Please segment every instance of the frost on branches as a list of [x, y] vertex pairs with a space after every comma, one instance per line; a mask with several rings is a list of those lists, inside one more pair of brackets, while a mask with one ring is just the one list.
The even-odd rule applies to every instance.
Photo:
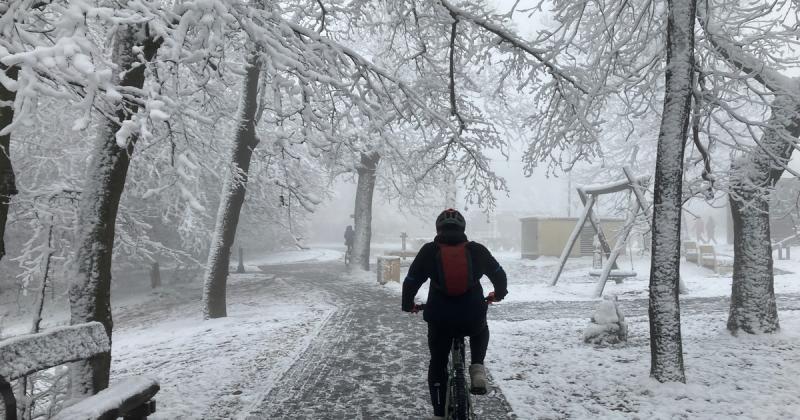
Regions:
[[[118, 101], [108, 105], [105, 111], [108, 119], [98, 127], [96, 142], [89, 171], [89, 178], [82, 194], [79, 215], [79, 243], [76, 256], [78, 273], [70, 289], [71, 323], [76, 324], [97, 320], [103, 324], [110, 339], [113, 325], [110, 304], [111, 266], [115, 233], [115, 224], [121, 196], [124, 189], [128, 168], [137, 138], [132, 132], [121, 138], [122, 129], [137, 111], [138, 106]], [[112, 52], [112, 60], [122, 72], [115, 73], [120, 86], [141, 89], [145, 78], [145, 62], [151, 60], [158, 50], [160, 42], [148, 37], [145, 25], [122, 25], [117, 30]], [[108, 387], [111, 361], [110, 354], [90, 361], [77, 362], [71, 370], [73, 395], [90, 395]]]
[[[776, 332], [779, 328], [778, 316], [773, 284], [774, 280], [769, 198], [775, 184], [786, 170], [799, 175], [787, 167], [800, 136], [800, 81], [782, 74], [780, 70], [797, 66], [799, 61], [797, 55], [783, 47], [796, 36], [777, 23], [797, 13], [797, 4], [792, 2], [777, 2], [773, 7], [752, 9], [741, 6], [704, 0], [699, 2], [698, 18], [707, 40], [707, 49], [725, 65], [733, 70], [733, 74], [720, 71], [718, 84], [724, 87], [731, 86], [736, 88], [715, 96], [728, 96], [751, 109], [764, 110], [761, 115], [770, 115], [765, 121], [749, 118], [747, 114], [712, 97], [707, 101], [719, 107], [739, 126], [721, 125], [725, 132], [741, 133], [738, 137], [751, 140], [753, 144], [747, 144], [738, 139], [733, 140], [746, 152], [736, 157], [731, 166], [730, 175], [729, 200], [734, 226], [734, 267], [728, 329], [734, 334], [743, 331], [751, 334]], [[732, 36], [744, 22], [758, 31], [757, 42], [740, 43]]]

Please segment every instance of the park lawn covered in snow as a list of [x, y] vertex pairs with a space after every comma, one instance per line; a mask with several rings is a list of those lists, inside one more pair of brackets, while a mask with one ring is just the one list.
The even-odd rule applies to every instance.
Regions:
[[[590, 257], [574, 258], [569, 259], [556, 286], [549, 286], [557, 267], [558, 259], [554, 257], [544, 257], [534, 260], [521, 259], [517, 254], [502, 254], [495, 255], [507, 274], [509, 294], [506, 302], [583, 301], [596, 301], [594, 294], [598, 278], [588, 275], [593, 261]], [[684, 298], [721, 297], [729, 297], [731, 293], [731, 274], [723, 276], [693, 263], [682, 261], [681, 268], [682, 277], [688, 289], [687, 293], [680, 296]], [[637, 277], [625, 279], [623, 283], [618, 284], [610, 279], [605, 286], [604, 294], [616, 294], [620, 300], [647, 299], [650, 262], [648, 258], [637, 256], [633, 260], [633, 270], [637, 273]], [[778, 270], [774, 281], [776, 294], [800, 294], [800, 261], [783, 261], [775, 260], [775, 266]], [[427, 295], [429, 283], [426, 282], [418, 292], [418, 300], [423, 301]], [[626, 256], [620, 263], [620, 270], [630, 270], [632, 265]], [[485, 276], [482, 280], [485, 293], [489, 293], [494, 288]], [[401, 283], [407, 271], [407, 264], [401, 267]], [[389, 284], [387, 287], [400, 287]], [[796, 254], [800, 259], [800, 250]]]
[[782, 332], [774, 335], [732, 337], [725, 328], [726, 314], [682, 316], [683, 342], [687, 384], [661, 384], [649, 378], [650, 358], [649, 329], [646, 317], [627, 318], [629, 329], [629, 344], [617, 347], [599, 348], [583, 343], [582, 335], [588, 320], [577, 318], [517, 321], [490, 321], [492, 338], [486, 361], [492, 377], [501, 388], [519, 417], [525, 419], [579, 419], [612, 418], [669, 419], [679, 418], [704, 419], [739, 418], [778, 419], [796, 418], [800, 407], [800, 311], [782, 311], [781, 316]]
[[202, 320], [199, 283], [175, 289], [167, 288], [151, 295], [151, 301], [140, 300], [125, 307], [115, 327], [113, 344], [112, 380], [131, 375], [151, 375], [159, 381], [162, 390], [157, 394], [158, 410], [151, 418], [164, 419], [230, 418], [258, 403], [317, 335], [319, 329], [335, 308], [324, 303], [324, 297], [308, 290], [289, 294], [285, 285], [292, 280], [261, 272], [256, 266], [307, 261], [326, 261], [341, 255], [338, 251], [320, 250], [304, 250], [273, 253], [245, 260], [249, 273], [229, 275], [228, 317], [209, 320]]
[[[731, 278], [682, 261], [681, 273], [690, 291], [680, 299], [720, 297], [720, 310], [682, 314], [683, 345], [687, 384], [661, 384], [649, 378], [650, 361], [649, 328], [647, 316], [628, 317], [629, 343], [609, 348], [596, 348], [583, 342], [582, 337], [588, 323], [588, 313], [581, 309], [567, 315], [537, 319], [490, 320], [491, 338], [487, 361], [490, 373], [520, 419], [575, 419], [620, 418], [662, 419], [685, 418], [697, 419], [748, 418], [769, 419], [796, 418], [800, 406], [800, 310], [780, 311], [782, 332], [773, 335], [732, 337], [726, 329], [727, 312], [724, 299], [731, 294]], [[509, 276], [509, 309], [541, 304], [573, 306], [579, 302], [593, 306], [596, 278], [589, 277], [591, 258], [570, 259], [557, 286], [548, 285], [556, 268], [557, 258], [522, 260], [518, 256], [501, 254], [497, 257]], [[649, 260], [637, 256], [632, 262], [639, 275], [620, 284], [609, 281], [604, 293], [619, 295], [623, 314], [627, 300], [647, 303]], [[776, 267], [784, 272], [775, 277], [776, 294], [800, 293], [800, 263], [796, 261], [776, 261]], [[384, 286], [400, 293], [401, 287], [394, 282]], [[427, 294], [427, 282], [417, 296], [422, 301]], [[486, 293], [491, 290], [491, 285], [484, 277], [483, 282]], [[627, 257], [621, 269], [630, 269]]]
[[[579, 317], [542, 320], [490, 321], [492, 338], [487, 362], [493, 375], [520, 418], [693, 418], [757, 418], [762, 419], [795, 418], [800, 407], [800, 311], [780, 311], [782, 332], [776, 335], [732, 337], [726, 329], [727, 311], [681, 316], [687, 384], [659, 384], [649, 378], [650, 361], [649, 328], [647, 316], [628, 317], [629, 341], [627, 346], [599, 349], [583, 343], [582, 335], [589, 320]], [[592, 300], [597, 279], [588, 275], [592, 258], [569, 259], [557, 286], [548, 286], [558, 262], [555, 257], [530, 261], [503, 254], [500, 259], [509, 276], [509, 302], [574, 301]], [[689, 290], [681, 299], [731, 296], [731, 276], [722, 276], [684, 260], [681, 265], [681, 274]], [[639, 275], [620, 284], [608, 281], [604, 293], [619, 295], [624, 314], [624, 300], [648, 298], [649, 258], [633, 257], [633, 268]], [[775, 290], [777, 294], [800, 294], [800, 261], [776, 261]], [[620, 269], [630, 269], [630, 258], [620, 260]]]
[[[291, 365], [315, 336], [333, 309], [311, 294], [304, 294], [293, 297], [270, 295], [269, 282], [282, 281], [269, 275], [256, 274], [231, 275], [232, 291], [229, 295], [228, 317], [203, 321], [200, 309], [200, 302], [172, 307], [168, 313], [149, 316], [142, 308], [136, 316], [127, 315], [130, 321], [116, 327], [113, 345], [112, 381], [123, 376], [146, 374], [155, 377], [161, 385], [161, 391], [157, 394], [158, 410], [153, 419], [204, 418], [211, 409], [215, 418], [246, 409], [269, 391], [272, 385]], [[162, 304], [169, 307], [169, 295]]]
[[242, 305], [231, 305], [228, 317], [203, 321], [197, 316], [118, 331], [115, 337], [113, 350], [114, 358], [112, 377], [140, 374], [149, 374], [159, 381], [161, 389], [156, 398], [160, 405], [153, 419], [200, 418], [212, 407], [218, 412], [234, 413], [246, 408], [268, 392], [274, 382], [286, 371], [315, 335], [327, 315], [326, 311], [299, 305], [278, 304], [259, 309]]
[[[591, 257], [573, 258], [568, 260], [556, 286], [549, 286], [557, 267], [558, 259], [554, 257], [544, 257], [534, 260], [523, 260], [518, 256], [507, 254], [498, 256], [499, 261], [507, 273], [509, 280], [509, 293], [507, 300], [511, 302], [550, 301], [570, 300], [568, 301], [595, 300], [594, 293], [598, 278], [589, 276], [592, 264]], [[681, 275], [689, 291], [681, 297], [708, 297], [731, 296], [731, 275], [719, 275], [708, 269], [682, 259], [681, 266]], [[603, 294], [615, 294], [621, 299], [648, 299], [649, 257], [635, 256], [633, 260], [632, 269], [637, 273], [637, 277], [625, 279], [623, 283], [617, 284], [612, 280], [607, 281]], [[784, 261], [776, 260], [775, 290], [776, 294], [800, 293], [800, 261]], [[631, 270], [631, 259], [627, 256], [621, 256], [619, 262], [620, 270]]]
[[[251, 258], [245, 255], [244, 262], [245, 266], [248, 271], [259, 271], [258, 267], [274, 265], [314, 262], [319, 262], [334, 261], [343, 258], [343, 252], [337, 250], [318, 248], [310, 248], [312, 249], [291, 250], [276, 252]], [[236, 270], [235, 265], [230, 269]], [[232, 265], [234, 265], [234, 258], [232, 258]]]

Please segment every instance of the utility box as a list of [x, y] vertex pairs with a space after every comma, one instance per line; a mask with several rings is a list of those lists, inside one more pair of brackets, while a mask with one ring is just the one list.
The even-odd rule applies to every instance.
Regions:
[[[520, 219], [521, 225], [521, 256], [525, 259], [535, 259], [541, 256], [559, 257], [578, 221], [578, 218], [562, 217], [526, 217]], [[588, 220], [580, 232], [578, 241], [568, 257], [593, 256], [595, 231]], [[611, 247], [616, 239], [617, 235], [622, 229], [624, 223], [623, 219], [602, 218], [599, 223]]]
[[400, 282], [400, 264], [401, 258], [396, 256], [379, 256], [377, 259], [377, 280], [379, 284], [383, 285], [390, 281]]

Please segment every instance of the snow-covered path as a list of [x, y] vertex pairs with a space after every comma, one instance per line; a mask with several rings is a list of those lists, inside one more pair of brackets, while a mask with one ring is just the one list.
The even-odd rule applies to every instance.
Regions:
[[[430, 413], [426, 383], [427, 347], [425, 325], [420, 316], [399, 312], [399, 285], [377, 286], [373, 273], [347, 272], [338, 260], [260, 266], [262, 271], [230, 276], [228, 317], [204, 322], [201, 318], [199, 284], [169, 286], [116, 311], [112, 381], [131, 374], [151, 374], [160, 380], [159, 407], [154, 419], [393, 419], [425, 418]], [[516, 418], [713, 418], [747, 416], [769, 409], [765, 418], [786, 418], [800, 403], [793, 393], [799, 376], [797, 328], [800, 324], [800, 294], [786, 293], [777, 295], [784, 332], [773, 336], [732, 338], [724, 329], [729, 298], [686, 296], [681, 299], [685, 354], [690, 385], [659, 386], [648, 379], [647, 300], [635, 297], [619, 301], [629, 323], [629, 345], [600, 350], [582, 343], [580, 336], [597, 302], [592, 300], [510, 301], [495, 305], [489, 313], [492, 336], [487, 362], [494, 386], [489, 395], [475, 398], [481, 419]], [[513, 275], [512, 290], [523, 291], [529, 285], [515, 281], [522, 277]], [[547, 278], [546, 272], [533, 272], [529, 278]]]
[[[260, 401], [251, 405], [250, 410], [239, 417], [257, 419], [297, 418], [318, 419], [392, 419], [423, 418], [430, 415], [426, 377], [427, 353], [425, 325], [420, 316], [410, 316], [399, 311], [399, 299], [391, 292], [344, 275], [337, 264], [305, 264], [270, 268], [270, 272], [284, 278], [302, 270], [302, 281], [298, 275], [295, 287], [323, 290], [336, 310], [326, 321], [319, 334], [295, 363]], [[493, 388], [488, 395], [476, 398], [476, 407], [481, 419], [505, 419], [514, 417], [508, 404], [497, 388]]]

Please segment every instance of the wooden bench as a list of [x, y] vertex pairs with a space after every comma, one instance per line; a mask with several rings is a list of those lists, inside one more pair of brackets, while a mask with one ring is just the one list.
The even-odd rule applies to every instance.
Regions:
[[683, 249], [685, 258], [687, 262], [693, 262], [700, 265], [699, 258], [699, 253], [697, 243], [692, 241], [684, 241], [683, 244]]
[[699, 245], [699, 265], [712, 270], [718, 274], [730, 274], [733, 270], [733, 259], [729, 257], [717, 255], [715, 248], [711, 245]]
[[[17, 420], [17, 403], [12, 389], [11, 382], [34, 373], [68, 363], [92, 359], [110, 352], [110, 344], [102, 324], [97, 321], [73, 326], [56, 327], [41, 333], [23, 335], [9, 338], [0, 342], [0, 394], [3, 398], [6, 420]], [[132, 377], [61, 410], [53, 419], [63, 420], [114, 419], [122, 416], [127, 420], [144, 419], [155, 411], [155, 402], [152, 398], [159, 390], [159, 384], [153, 379], [142, 377]]]
[[721, 256], [717, 256], [715, 272], [722, 275], [727, 275], [733, 273], [733, 263], [734, 261], [732, 257]]
[[702, 267], [708, 268], [715, 271], [716, 265], [716, 255], [714, 247], [711, 245], [700, 245], [698, 248], [698, 264]]

